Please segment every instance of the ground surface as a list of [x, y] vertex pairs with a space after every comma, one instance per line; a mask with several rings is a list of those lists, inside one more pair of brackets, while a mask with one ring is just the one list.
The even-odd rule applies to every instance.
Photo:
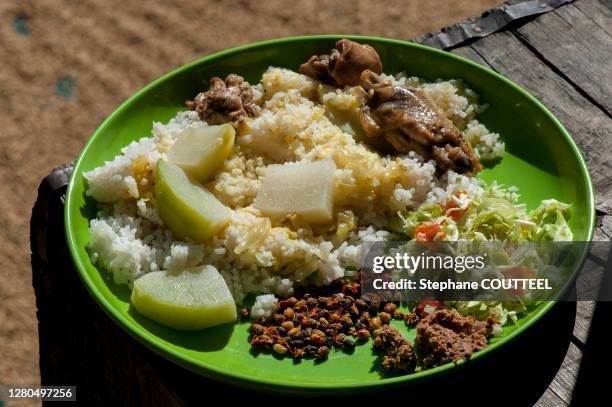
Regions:
[[89, 0], [62, 1], [58, 0], [8, 1], [0, 2], [0, 156], [0, 265], [2, 280], [0, 287], [0, 383], [34, 384], [39, 382], [37, 333], [34, 298], [31, 283], [28, 221], [39, 181], [51, 168], [75, 158], [90, 135], [106, 116], [135, 91], [164, 72], [217, 50], [262, 39], [301, 34], [334, 33], [368, 34], [407, 39], [454, 23], [500, 4], [501, 0], [396, 0], [384, 2], [384, 7], [377, 6], [380, 2], [360, 0], [346, 1], [200, 1], [197, 6], [185, 1], [161, 0], [146, 2], [115, 0], [100, 2]]

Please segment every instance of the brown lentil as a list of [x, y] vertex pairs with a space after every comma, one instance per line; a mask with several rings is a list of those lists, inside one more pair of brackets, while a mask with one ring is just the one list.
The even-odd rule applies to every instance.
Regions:
[[290, 344], [293, 346], [297, 348], [303, 348], [305, 344], [304, 343], [303, 341], [298, 339], [293, 339], [295, 340], [291, 340]]
[[329, 301], [331, 299], [327, 297], [319, 297], [318, 301], [318, 305], [322, 307], [328, 306], [327, 305]]
[[375, 317], [371, 319], [369, 323], [369, 329], [373, 331], [382, 327], [383, 323], [383, 322], [380, 318], [376, 317]]
[[392, 303], [387, 303], [384, 307], [384, 312], [385, 312], [391, 315], [395, 315], [394, 314], [397, 309], [397, 305], [396, 304], [391, 302]]
[[345, 339], [342, 344], [344, 349], [350, 350], [355, 348], [356, 345], [355, 342], [348, 338], [345, 338]]
[[311, 344], [312, 343], [316, 345], [321, 345], [323, 341], [323, 338], [320, 336], [316, 334], [312, 334], [310, 337]]
[[300, 323], [302, 326], [307, 327], [314, 327], [318, 326], [318, 321], [312, 318], [303, 318]]
[[290, 298], [283, 300], [279, 301], [278, 304], [279, 309], [284, 309], [293, 306], [297, 301], [298, 300], [294, 297], [290, 297]]
[[376, 297], [370, 297], [365, 300], [368, 306], [369, 311], [372, 312], [376, 313], [379, 310], [380, 306], [380, 299]]
[[251, 324], [250, 332], [254, 335], [263, 335], [265, 331], [265, 329], [262, 325], [258, 324], [253, 324], [252, 326]]
[[318, 359], [323, 359], [327, 357], [329, 353], [330, 350], [328, 346], [323, 345], [318, 348], [317, 352], [315, 357]]
[[294, 329], [294, 325], [292, 321], [286, 321], [281, 324], [282, 325], [280, 326], [288, 332], [289, 332]]
[[288, 319], [286, 320], [290, 320], [292, 321], [294, 319], [295, 313], [293, 309], [291, 308], [285, 308], [283, 312], [284, 317]]
[[319, 311], [318, 311], [316, 315], [317, 317], [327, 319], [325, 320], [329, 319], [331, 314], [329, 310], [324, 309]]
[[355, 304], [360, 310], [364, 310], [368, 308], [368, 306], [366, 302], [361, 299], [357, 299], [355, 302]]
[[370, 334], [368, 330], [366, 329], [361, 329], [357, 331], [357, 338], [360, 340], [367, 340], [370, 336]]
[[315, 334], [323, 338], [326, 337], [326, 334], [320, 330], [318, 329], [314, 329], [313, 332], [313, 334]]
[[310, 297], [312, 298], [308, 298], [308, 301], [307, 299], [306, 303], [309, 308], [313, 308], [318, 305], [318, 302], [316, 298]]
[[273, 346], [273, 349], [275, 353], [282, 355], [286, 353], [287, 353], [288, 349], [284, 346], [279, 343], [275, 343]]
[[339, 347], [342, 346], [343, 343], [346, 337], [346, 335], [342, 333], [335, 335], [333, 339], [334, 343], [334, 345]]
[[391, 320], [392, 316], [396, 316], [397, 305], [392, 303], [381, 303], [379, 298], [355, 298], [360, 292], [360, 284], [335, 281], [328, 287], [320, 288], [321, 295], [310, 293], [299, 294], [279, 301], [272, 317], [252, 320], [250, 342], [254, 349], [271, 351], [279, 355], [286, 355], [298, 359], [305, 357], [313, 357], [319, 360], [327, 357], [332, 347], [350, 352], [357, 344], [368, 340], [372, 335], [370, 331], [376, 331]]
[[294, 328], [288, 331], [288, 336], [292, 337], [296, 335], [301, 332], [301, 329], [298, 327], [294, 327]]
[[392, 318], [391, 314], [390, 314], [386, 312], [380, 312], [378, 315], [378, 316], [383, 323], [385, 323], [385, 324], [390, 322]]
[[417, 325], [420, 320], [419, 316], [415, 313], [414, 312], [405, 315], [404, 320], [407, 325], [413, 327]]

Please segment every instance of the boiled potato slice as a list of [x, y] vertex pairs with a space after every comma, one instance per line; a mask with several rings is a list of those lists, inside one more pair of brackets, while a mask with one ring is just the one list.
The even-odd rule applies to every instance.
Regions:
[[233, 148], [235, 137], [235, 129], [229, 124], [222, 124], [224, 125], [201, 127], [189, 128], [183, 131], [175, 143], [168, 152], [168, 160], [182, 168], [188, 175], [199, 182], [203, 182], [211, 178], [231, 153]]
[[161, 218], [175, 236], [181, 239], [189, 238], [196, 242], [201, 243], [212, 237], [230, 220], [231, 210], [218, 201], [214, 195], [204, 188], [192, 183], [181, 168], [160, 158], [157, 164], [155, 191], [158, 212]]
[[311, 223], [322, 223], [331, 221], [333, 217], [333, 206], [334, 178], [336, 167], [335, 162], [329, 159], [310, 163], [300, 164], [271, 165], [266, 168], [263, 180], [253, 205], [267, 216], [276, 217], [283, 216], [294, 213], [305, 221]]
[[276, 133], [272, 131], [259, 129], [255, 130], [249, 129], [250, 138], [244, 137], [240, 138], [240, 142], [251, 148], [256, 152], [269, 158], [276, 161], [282, 161], [289, 155], [289, 146], [283, 138], [281, 134]]
[[139, 313], [155, 321], [170, 327], [181, 330], [196, 330], [235, 321], [237, 316], [235, 303], [226, 283], [215, 267], [207, 265], [175, 273], [164, 271], [150, 272], [137, 279], [134, 283], [131, 299], [132, 304]]

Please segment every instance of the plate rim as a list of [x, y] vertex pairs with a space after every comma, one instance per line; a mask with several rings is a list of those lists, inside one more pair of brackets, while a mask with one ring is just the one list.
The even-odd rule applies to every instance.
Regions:
[[[156, 353], [185, 368], [206, 377], [247, 388], [268, 391], [280, 390], [286, 392], [304, 393], [319, 390], [336, 391], [361, 389], [365, 391], [377, 389], [381, 387], [413, 383], [451, 372], [463, 366], [466, 362], [451, 363], [432, 369], [406, 375], [365, 382], [361, 381], [338, 384], [330, 383], [306, 383], [296, 384], [260, 377], [255, 377], [211, 364], [183, 354], [166, 346], [156, 336], [125, 318], [98, 290], [86, 270], [87, 266], [78, 252], [76, 237], [72, 232], [72, 219], [75, 183], [77, 178], [75, 174], [82, 173], [82, 163], [94, 141], [113, 122], [115, 117], [128, 109], [152, 88], [178, 74], [215, 59], [252, 49], [282, 43], [323, 40], [337, 40], [344, 38], [360, 41], [368, 41], [398, 45], [415, 48], [442, 55], [479, 70], [486, 75], [490, 75], [514, 89], [532, 102], [546, 115], [562, 134], [579, 163], [579, 171], [586, 180], [588, 216], [588, 223], [592, 226], [588, 229], [587, 240], [592, 241], [595, 225], [595, 201], [594, 190], [589, 172], [581, 152], [571, 135], [554, 115], [541, 102], [522, 87], [511, 80], [490, 69], [459, 55], [413, 42], [376, 36], [325, 34], [282, 37], [250, 43], [222, 50], [205, 56], [171, 70], [142, 87], [123, 102], [100, 124], [88, 139], [77, 159], [67, 189], [64, 210], [64, 228], [70, 254], [80, 278], [87, 290], [106, 314], [131, 336]], [[475, 353], [471, 359], [473, 361], [486, 357], [525, 331], [534, 324], [555, 305], [557, 301], [547, 301], [522, 324], [505, 336], [482, 351]], [[264, 389], [256, 385], [265, 385]]]

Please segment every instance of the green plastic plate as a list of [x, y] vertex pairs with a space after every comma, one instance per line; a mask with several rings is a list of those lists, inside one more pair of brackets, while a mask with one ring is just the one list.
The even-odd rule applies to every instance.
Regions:
[[[372, 45], [379, 52], [386, 73], [405, 72], [432, 80], [461, 78], [481, 96], [481, 102], [490, 106], [478, 119], [493, 131], [501, 133], [508, 150], [499, 164], [480, 173], [481, 179], [519, 186], [523, 202], [533, 209], [542, 199], [555, 198], [573, 204], [571, 226], [576, 240], [591, 240], [594, 222], [594, 203], [592, 187], [585, 164], [570, 135], [547, 109], [524, 90], [507, 79], [477, 64], [450, 53], [407, 42], [382, 38], [326, 35], [277, 39], [239, 47], [211, 55], [172, 71], [138, 91], [105, 120], [89, 140], [76, 164], [68, 190], [65, 208], [65, 224], [67, 240], [76, 267], [87, 289], [104, 310], [124, 329], [151, 349], [176, 363], [205, 376], [242, 386], [267, 391], [303, 394], [340, 393], [347, 391], [380, 389], [390, 385], [411, 383], [461, 367], [452, 364], [410, 375], [388, 378], [381, 377], [370, 345], [358, 346], [353, 355], [332, 350], [328, 362], [317, 364], [307, 359], [295, 365], [290, 359], [278, 359], [268, 354], [253, 355], [249, 352], [247, 324], [226, 325], [194, 333], [179, 332], [159, 325], [140, 316], [130, 308], [128, 288], [112, 284], [109, 273], [93, 266], [85, 249], [89, 240], [88, 223], [95, 213], [95, 203], [85, 196], [86, 185], [82, 174], [113, 158], [127, 143], [150, 134], [153, 121], [167, 121], [184, 108], [184, 102], [203, 89], [211, 77], [237, 73], [255, 84], [269, 65], [295, 69], [312, 54], [328, 51], [338, 39], [346, 37]], [[495, 339], [487, 349], [476, 354], [471, 363], [499, 348], [526, 329], [553, 306], [552, 302], [544, 303], [520, 320], [517, 325], [505, 328], [503, 337]], [[411, 341], [415, 332], [408, 332], [398, 324]]]

